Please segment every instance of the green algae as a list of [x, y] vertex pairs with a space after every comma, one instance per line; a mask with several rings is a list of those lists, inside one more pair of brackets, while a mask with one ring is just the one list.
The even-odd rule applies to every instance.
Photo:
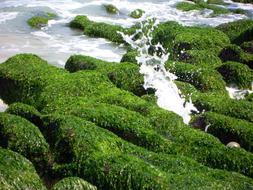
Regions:
[[[232, 12], [228, 10], [227, 9], [213, 4], [208, 4], [212, 2], [205, 2], [201, 0], [195, 0], [197, 1], [189, 2], [181, 2], [177, 3], [176, 8], [183, 11], [200, 10], [209, 9], [213, 11], [210, 16], [212, 17], [217, 16], [223, 14], [228, 14]], [[218, 3], [222, 3], [220, 2], [215, 2]]]
[[52, 190], [97, 190], [97, 188], [89, 183], [80, 178], [76, 177], [69, 177], [61, 180], [55, 184]]
[[32, 163], [19, 154], [6, 149], [0, 148], [0, 181], [1, 189], [6, 190], [27, 189], [39, 189], [44, 190], [46, 189], [33, 166]]
[[240, 20], [228, 23], [222, 24], [216, 27], [218, 29], [222, 31], [226, 34], [227, 34], [231, 41], [231, 42], [239, 45], [245, 41], [249, 41], [253, 39], [252, 35], [253, 29], [253, 21], [248, 19], [242, 19], [244, 20]]
[[48, 159], [49, 150], [49, 146], [41, 133], [38, 128], [31, 123], [21, 117], [4, 113], [0, 113], [0, 125], [1, 147], [7, 148], [16, 152], [24, 156], [28, 159], [32, 161], [37, 168], [45, 167], [47, 165]]
[[[166, 154], [183, 155], [202, 163], [210, 167], [240, 172], [248, 176], [252, 176], [251, 161], [253, 159], [251, 154], [241, 150], [229, 150], [224, 146], [215, 138], [205, 133], [188, 127], [184, 125], [181, 118], [175, 114], [159, 108], [152, 102], [147, 102], [143, 99], [136, 96], [129, 92], [120, 89], [115, 86], [103, 70], [99, 70], [100, 60], [93, 59], [96, 70], [84, 70], [73, 73], [69, 73], [63, 69], [57, 68], [50, 66], [36, 56], [27, 54], [15, 56], [4, 63], [0, 65], [0, 82], [5, 85], [1, 86], [0, 90], [1, 98], [8, 99], [10, 103], [19, 101], [13, 95], [17, 93], [16, 89], [28, 89], [35, 84], [39, 90], [31, 91], [24, 90], [22, 95], [26, 98], [19, 98], [25, 103], [32, 97], [37, 100], [29, 103], [37, 108], [44, 114], [58, 113], [64, 116], [71, 114], [70, 119], [75, 115], [81, 117], [81, 121], [86, 119], [102, 127], [108, 133], [108, 129], [119, 136], [124, 139], [135, 144], [156, 152]], [[70, 148], [72, 143], [76, 143], [77, 133], [73, 133], [72, 128], [61, 132], [58, 140], [54, 140], [53, 135], [57, 135], [57, 131], [47, 132], [45, 127], [41, 129], [45, 137], [51, 146], [56, 143], [54, 150], [54, 156], [57, 163], [68, 163], [62, 170], [71, 176], [76, 174], [79, 170], [75, 170], [77, 162], [73, 158], [75, 151], [86, 152], [82, 149], [74, 150]], [[103, 146], [97, 150], [106, 154], [112, 151], [118, 153], [109, 158], [105, 154], [97, 160], [106, 159], [118, 158], [121, 149], [107, 145]], [[167, 184], [167, 174], [163, 173], [164, 176], [161, 184]], [[15, 81], [14, 89], [12, 83], [3, 83], [8, 77], [8, 81]], [[141, 175], [135, 167], [130, 169], [128, 175], [133, 171], [137, 171], [138, 175]], [[76, 126], [77, 121], [73, 121], [70, 126]], [[96, 165], [96, 159], [91, 158], [91, 162]], [[98, 185], [94, 181], [86, 179], [93, 184]], [[10, 96], [7, 96], [5, 90], [8, 90]], [[85, 60], [92, 60], [92, 58], [85, 57]], [[92, 176], [101, 174], [95, 172]], [[239, 112], [234, 110], [231, 114]], [[107, 179], [110, 181], [116, 177]], [[241, 104], [236, 104], [241, 108]], [[38, 76], [40, 83], [37, 82]], [[80, 128], [80, 134], [83, 129]], [[115, 176], [118, 175], [116, 170]], [[241, 115], [247, 111], [246, 109]], [[94, 140], [92, 135], [90, 138]], [[59, 166], [59, 170], [63, 167]]]
[[222, 74], [224, 80], [225, 80], [228, 85], [228, 86], [235, 85], [240, 88], [243, 89], [250, 89], [252, 88], [253, 74], [252, 70], [246, 65], [236, 62], [226, 62], [226, 63], [216, 69]]
[[178, 80], [189, 83], [196, 87], [196, 88], [202, 92], [211, 92], [215, 93], [226, 94], [225, 86], [225, 82], [222, 80], [222, 76], [216, 71], [212, 69], [206, 68], [205, 67], [201, 68], [194, 65], [182, 63], [180, 62], [172, 62], [170, 61], [165, 64], [166, 69], [175, 74], [178, 78]]
[[31, 18], [27, 20], [27, 22], [31, 27], [36, 28], [38, 29], [47, 25], [49, 20], [54, 19], [56, 16], [56, 14], [48, 12], [43, 15], [41, 16], [34, 16]]
[[113, 42], [122, 43], [124, 43], [124, 41], [122, 37], [118, 32], [122, 32], [125, 30], [124, 28], [120, 26], [103, 23], [96, 22], [92, 21], [89, 20], [87, 16], [77, 15], [70, 23], [70, 27], [75, 28], [77, 28], [83, 30], [85, 35], [87, 35], [91, 37], [99, 37], [107, 39]]
[[145, 11], [144, 11], [141, 9], [137, 9], [133, 11], [128, 15], [131, 17], [137, 19], [141, 18], [143, 15], [144, 13], [145, 15]]
[[219, 138], [224, 144], [228, 144], [230, 142], [238, 142], [241, 146], [242, 147], [248, 151], [253, 151], [253, 141], [252, 143], [253, 135], [253, 123], [245, 121], [246, 120], [237, 119], [223, 115], [211, 112], [207, 112], [199, 116], [192, 121], [194, 127], [202, 128], [204, 131], [208, 125], [207, 132]]
[[104, 5], [105, 9], [106, 9], [107, 13], [112, 14], [118, 14], [119, 12], [118, 8], [115, 6], [111, 4], [106, 4], [108, 5]]

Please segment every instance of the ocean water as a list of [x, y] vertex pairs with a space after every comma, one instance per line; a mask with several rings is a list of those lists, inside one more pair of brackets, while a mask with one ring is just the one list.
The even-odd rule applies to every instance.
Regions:
[[[116, 45], [103, 39], [95, 39], [82, 35], [81, 31], [70, 29], [67, 25], [76, 15], [81, 14], [86, 15], [93, 20], [116, 24], [126, 26], [130, 26], [137, 22], [151, 16], [157, 18], [159, 21], [174, 20], [186, 25], [206, 25], [215, 26], [227, 22], [243, 18], [246, 16], [236, 14], [222, 15], [218, 17], [209, 17], [210, 10], [185, 12], [180, 11], [175, 8], [176, 3], [183, 0], [144, 0], [140, 1], [132, 0], [55, 0], [0, 0], [0, 63], [15, 54], [28, 52], [37, 54], [51, 63], [59, 66], [63, 66], [70, 55], [75, 54], [84, 54], [110, 61], [119, 61], [125, 52], [124, 48]], [[26, 24], [26, 20], [35, 15], [44, 11], [55, 12], [58, 16], [56, 19], [49, 22], [49, 26], [44, 28], [40, 32], [31, 28]], [[110, 15], [106, 13], [103, 5], [109, 3], [114, 4], [121, 12], [117, 15]], [[133, 19], [128, 16], [129, 13], [138, 8], [145, 10], [145, 15], [140, 19]], [[241, 8], [246, 10], [250, 13], [253, 13], [253, 6], [234, 3], [227, 5], [232, 8]]]
[[[178, 22], [182, 24], [191, 26], [200, 25], [216, 26], [220, 24], [249, 17], [253, 19], [253, 5], [247, 4], [234, 3], [230, 0], [226, 0], [230, 9], [242, 9], [247, 11], [248, 16], [236, 14], [231, 14], [221, 15], [217, 17], [210, 17], [212, 11], [208, 10], [184, 12], [177, 10], [175, 7], [177, 3], [184, 0], [143, 0], [141, 1], [131, 0], [37, 0], [0, 0], [0, 63], [12, 56], [18, 53], [33, 53], [38, 55], [45, 59], [50, 63], [59, 67], [63, 67], [69, 56], [75, 54], [83, 54], [109, 61], [119, 62], [122, 56], [126, 51], [122, 45], [118, 45], [103, 39], [97, 38], [93, 38], [83, 35], [81, 31], [70, 29], [67, 24], [77, 15], [87, 15], [91, 20], [119, 25], [129, 27], [137, 22], [140, 22], [150, 17], [156, 18], [158, 23], [170, 20]], [[165, 73], [163, 69], [156, 73], [154, 68], [148, 64], [144, 64], [150, 59], [156, 58], [143, 55], [139, 58], [140, 70], [145, 76], [145, 82], [144, 86], [157, 88], [156, 94], [158, 97], [158, 105], [163, 108], [173, 111], [184, 118], [186, 124], [189, 120], [190, 111], [195, 109], [191, 102], [185, 103], [183, 98], [180, 97], [180, 92], [173, 81], [177, 78], [170, 73]], [[50, 20], [49, 25], [39, 30], [33, 29], [25, 23], [29, 18], [43, 12], [55, 12], [58, 16], [54, 20]], [[109, 3], [114, 5], [121, 11], [116, 15], [107, 14], [103, 5]], [[144, 9], [145, 13], [143, 17], [139, 19], [135, 19], [128, 17], [129, 13], [138, 8]], [[7, 107], [0, 99], [0, 112], [5, 110]], [[164, 60], [160, 60], [162, 65], [167, 58], [165, 54]], [[172, 101], [165, 101], [169, 96]]]

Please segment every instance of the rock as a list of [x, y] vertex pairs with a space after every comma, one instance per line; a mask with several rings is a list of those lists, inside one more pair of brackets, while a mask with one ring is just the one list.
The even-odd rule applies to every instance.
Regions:
[[111, 4], [106, 4], [108, 5], [104, 5], [105, 9], [106, 9], [107, 13], [112, 14], [118, 14], [119, 12], [118, 8], [115, 6]]
[[140, 9], [135, 9], [137, 10], [132, 11], [129, 16], [133, 18], [138, 19], [142, 17], [143, 15], [144, 13], [145, 15], [145, 11], [144, 11]]
[[24, 189], [31, 189], [46, 190], [46, 189], [38, 175], [34, 167], [31, 162], [21, 155], [10, 150], [4, 149], [0, 147], [0, 179], [1, 189], [5, 190]]
[[240, 144], [239, 144], [236, 142], [229, 142], [226, 146], [230, 148], [240, 148]]
[[65, 178], [56, 183], [52, 189], [53, 190], [97, 190], [97, 188], [84, 180], [80, 178], [76, 177], [67, 177], [69, 178]]

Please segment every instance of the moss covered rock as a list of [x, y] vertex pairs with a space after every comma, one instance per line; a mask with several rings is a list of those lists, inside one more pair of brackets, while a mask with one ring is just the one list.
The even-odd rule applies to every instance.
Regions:
[[240, 62], [247, 65], [252, 69], [253, 69], [253, 54], [246, 53], [238, 46], [234, 44], [228, 46], [223, 48], [219, 55], [219, 56], [223, 62], [227, 61], [231, 61]]
[[47, 12], [49, 13], [46, 13], [40, 16], [35, 16], [27, 20], [27, 22], [31, 27], [35, 28], [39, 28], [43, 27], [47, 25], [49, 20], [54, 18], [57, 16], [53, 13]]
[[124, 30], [124, 28], [120, 26], [107, 24], [106, 23], [102, 23], [91, 21], [89, 20], [87, 16], [77, 15], [70, 23], [70, 27], [79, 29], [84, 30], [84, 34], [93, 37], [99, 37], [107, 39], [113, 42], [122, 43], [124, 43], [124, 41], [122, 37], [118, 32], [123, 32]]
[[128, 52], [124, 54], [120, 62], [128, 62], [137, 64], [137, 62], [136, 58], [138, 55], [139, 54], [135, 51], [126, 51]]
[[208, 68], [201, 68], [194, 65], [187, 64], [179, 62], [172, 62], [170, 61], [166, 63], [166, 69], [175, 74], [178, 78], [178, 80], [189, 83], [196, 87], [199, 90], [203, 92], [212, 92], [217, 93], [226, 94], [225, 86], [225, 82], [222, 80], [222, 76], [216, 71], [212, 69]]
[[22, 117], [26, 119], [35, 125], [39, 127], [42, 127], [41, 113], [36, 109], [32, 106], [26, 104], [20, 103], [14, 103], [10, 105], [6, 111], [6, 113], [8, 113]]
[[80, 178], [76, 177], [69, 177], [61, 180], [55, 184], [52, 190], [97, 190], [97, 188], [89, 183]]
[[146, 12], [141, 9], [137, 9], [133, 11], [132, 11], [129, 16], [133, 18], [138, 19], [142, 17], [144, 15], [142, 14], [146, 14], [144, 13]]
[[205, 50], [191, 50], [181, 53], [180, 55], [177, 59], [180, 61], [192, 64], [203, 67], [207, 67], [214, 68], [221, 65], [222, 63], [220, 58], [213, 52], [212, 52]]
[[68, 71], [73, 72], [75, 72], [81, 70], [95, 70], [105, 74], [116, 86], [122, 89], [130, 91], [139, 96], [146, 94], [146, 92], [143, 86], [144, 82], [144, 80], [143, 75], [139, 73], [139, 69], [138, 65], [133, 64], [124, 62], [125, 63], [116, 63], [108, 62], [97, 59], [88, 56], [74, 55], [76, 56], [71, 56], [67, 61], [65, 67]]
[[1, 147], [7, 148], [19, 153], [24, 156], [28, 159], [32, 161], [38, 168], [45, 167], [48, 161], [49, 147], [43, 136], [37, 127], [32, 124], [26, 120], [18, 116], [8, 114], [4, 113], [0, 113], [0, 125]]
[[232, 13], [227, 9], [216, 5], [210, 4], [209, 3], [211, 2], [206, 2], [202, 0], [195, 0], [192, 2], [181, 2], [177, 3], [176, 8], [183, 11], [200, 10], [209, 9], [213, 11], [213, 13], [209, 16], [216, 16], [221, 14], [225, 14]]
[[243, 120], [237, 119], [223, 115], [212, 112], [207, 112], [199, 116], [192, 121], [194, 127], [200, 128], [203, 130], [207, 129], [207, 132], [217, 137], [225, 144], [227, 144], [232, 141], [237, 142], [241, 145], [240, 146], [247, 150], [252, 152], [253, 150], [253, 123]]
[[216, 27], [218, 29], [222, 31], [226, 34], [227, 34], [230, 39], [232, 43], [235, 43], [239, 45], [243, 43], [244, 41], [248, 41], [253, 40], [253, 21], [251, 20], [243, 19], [245, 20], [240, 20], [228, 23], [222, 24]]
[[[92, 70], [86, 70], [70, 73], [60, 68], [52, 67], [34, 55], [27, 54], [16, 56], [0, 65], [0, 89], [0, 96], [12, 103], [21, 100], [24, 104], [29, 100], [31, 105], [37, 107], [42, 114], [57, 113], [63, 115], [59, 118], [53, 118], [46, 121], [41, 129], [45, 137], [50, 144], [56, 161], [55, 171], [67, 176], [79, 176], [100, 187], [111, 187], [115, 189], [126, 187], [126, 177], [132, 173], [141, 178], [142, 184], [148, 182], [148, 187], [153, 188], [154, 183], [158, 188], [168, 187], [168, 175], [163, 169], [161, 181], [153, 182], [156, 176], [160, 174], [160, 169], [154, 170], [146, 160], [150, 153], [147, 149], [166, 155], [173, 154], [179, 156], [185, 156], [211, 167], [240, 172], [252, 177], [251, 165], [252, 161], [252, 155], [245, 151], [228, 149], [212, 136], [184, 125], [180, 116], [160, 108], [156, 105], [121, 89], [117, 88], [103, 72], [98, 69]], [[141, 146], [145, 155], [145, 161], [139, 154], [139, 150], [133, 157], [132, 153], [125, 158], [121, 153], [125, 146], [128, 151], [132, 148], [126, 147], [123, 139], [128, 140], [127, 146], [132, 143]], [[111, 165], [115, 164], [112, 175], [108, 176], [101, 172], [107, 162]], [[127, 164], [123, 182], [114, 176], [119, 176], [120, 171]], [[84, 119], [94, 122], [88, 124], [82, 123]], [[65, 128], [57, 127], [62, 124], [69, 123]], [[16, 98], [17, 89], [22, 89], [20, 94]], [[122, 138], [116, 138], [109, 129]], [[101, 141], [95, 144], [95, 139], [105, 139]], [[70, 118], [62, 121], [61, 117], [66, 117]], [[16, 81], [10, 84], [4, 81]], [[148, 173], [148, 178], [144, 177], [144, 173]], [[80, 116], [75, 120], [73, 115]], [[38, 90], [30, 91], [31, 87]], [[94, 171], [93, 164], [98, 169]], [[138, 167], [145, 168], [145, 172]], [[239, 112], [234, 110], [233, 115]], [[95, 123], [104, 129], [98, 128]], [[95, 134], [94, 127], [98, 130]], [[80, 120], [81, 126], [77, 124]], [[6, 89], [9, 93], [7, 97]], [[193, 185], [201, 184], [197, 182]], [[135, 187], [139, 187], [138, 183]]]
[[224, 47], [231, 43], [226, 35], [222, 32], [213, 28], [203, 27], [185, 27], [175, 22], [170, 22], [160, 24], [155, 30], [153, 34], [154, 38], [153, 39], [153, 43], [157, 43], [159, 42], [166, 48], [168, 52], [171, 52], [170, 59], [176, 60], [182, 55], [183, 57], [185, 51], [194, 50], [203, 50], [214, 53], [211, 53], [217, 55], [220, 50]]
[[241, 47], [245, 52], [253, 54], [253, 41], [247, 41], [249, 42], [245, 42], [241, 44]]
[[[140, 148], [127, 143], [111, 133], [107, 131], [97, 127], [93, 124], [85, 121], [78, 118], [66, 116], [51, 116], [45, 118], [45, 131], [50, 135], [51, 145], [59, 155], [66, 155], [74, 160], [63, 160], [59, 158], [58, 165], [55, 165], [55, 172], [64, 175], [77, 175], [86, 179], [101, 189], [145, 189], [147, 188], [166, 189], [170, 188], [177, 189], [176, 187], [192, 189], [199, 187], [204, 188], [209, 187], [216, 188], [225, 186], [229, 186], [228, 189], [248, 187], [252, 189], [252, 180], [246, 178], [237, 174], [221, 171], [209, 169], [198, 164], [198, 163], [184, 157], [152, 153]], [[187, 185], [181, 182], [187, 180]], [[193, 175], [189, 176], [189, 170]], [[238, 180], [231, 180], [236, 177]]]
[[0, 148], [0, 179], [1, 189], [6, 190], [27, 189], [37, 189], [46, 190], [46, 189], [33, 166], [29, 161], [19, 154], [6, 149]]
[[106, 8], [107, 13], [112, 14], [118, 14], [119, 12], [118, 8], [115, 6], [111, 4], [106, 4], [105, 6], [104, 4], [105, 10]]
[[217, 69], [222, 75], [224, 80], [225, 80], [228, 85], [233, 85], [233, 84], [242, 89], [251, 89], [252, 87], [253, 76], [253, 72], [250, 70], [248, 66], [237, 62], [227, 62], [218, 68]]
[[227, 97], [214, 95], [212, 94], [206, 94], [202, 93], [204, 94], [199, 94], [195, 97], [193, 97], [193, 101], [195, 106], [197, 107], [199, 111], [204, 111], [202, 110], [216, 112], [228, 116], [246, 120], [250, 122], [253, 122], [253, 112], [251, 111], [253, 108], [253, 104], [247, 101], [243, 100], [237, 100], [231, 99]]

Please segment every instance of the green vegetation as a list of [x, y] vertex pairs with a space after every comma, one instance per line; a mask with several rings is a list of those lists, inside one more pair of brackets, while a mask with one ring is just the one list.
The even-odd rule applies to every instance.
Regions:
[[42, 123], [41, 116], [40, 112], [33, 107], [29, 105], [21, 103], [14, 103], [10, 105], [9, 104], [8, 110], [7, 108], [6, 113], [13, 114], [13, 115], [17, 115], [26, 119], [35, 125], [41, 128], [42, 127]]
[[46, 189], [35, 170], [33, 166], [29, 161], [19, 154], [6, 149], [0, 148], [0, 174], [1, 172], [0, 179], [1, 189], [5, 190], [26, 189], [37, 189], [44, 190]]
[[239, 62], [245, 64], [252, 69], [253, 69], [253, 54], [246, 53], [238, 46], [234, 44], [228, 46], [224, 48], [223, 48], [219, 55], [219, 56], [223, 62], [228, 61], [232, 61]]
[[199, 116], [192, 121], [194, 127], [200, 128], [204, 130], [208, 125], [208, 127], [207, 132], [217, 137], [225, 144], [227, 144], [232, 141], [237, 142], [245, 149], [252, 152], [253, 150], [253, 123], [238, 119], [215, 113], [209, 112], [207, 112]]
[[[0, 65], [0, 95], [3, 100], [8, 100], [9, 104], [20, 100], [24, 103], [28, 103], [36, 108], [43, 114], [61, 114], [57, 117], [43, 116], [30, 107], [20, 104], [9, 110], [27, 110], [27, 114], [19, 113], [22, 111], [11, 111], [28, 118], [32, 115], [36, 115], [44, 121], [40, 129], [50, 146], [55, 163], [53, 169], [56, 176], [80, 176], [100, 188], [118, 189], [128, 187], [126, 176], [132, 175], [134, 187], [139, 188], [143, 183], [147, 183], [148, 187], [153, 188], [155, 184], [159, 188], [179, 186], [178, 182], [168, 182], [168, 167], [165, 173], [163, 162], [155, 163], [158, 154], [164, 154], [163, 160], [169, 155], [186, 156], [192, 162], [196, 161], [210, 167], [240, 172], [248, 176], [252, 176], [251, 164], [253, 160], [252, 154], [240, 149], [228, 149], [215, 138], [207, 134], [184, 125], [181, 118], [175, 114], [161, 109], [154, 104], [134, 95], [127, 91], [118, 88], [109, 78], [107, 69], [114, 69], [119, 66], [109, 66], [113, 64], [85, 56], [72, 56], [68, 64], [69, 69], [73, 68], [74, 73], [70, 73], [62, 69], [51, 66], [36, 56], [29, 54], [22, 54], [11, 58], [4, 63]], [[241, 104], [232, 102], [234, 107], [238, 106], [236, 111], [231, 110], [231, 104], [226, 107], [232, 112], [225, 115], [234, 114], [249, 119], [253, 117], [247, 114], [252, 107], [249, 101], [244, 109]], [[194, 176], [189, 176], [193, 190], [203, 180], [202, 176], [206, 171], [198, 175], [196, 181]], [[104, 175], [103, 168], [108, 164], [112, 169], [110, 175]], [[215, 179], [210, 178], [210, 184], [205, 181], [204, 186], [209, 185], [222, 175], [227, 175], [222, 171]], [[193, 88], [185, 83], [181, 89], [186, 89], [183, 94]], [[128, 168], [122, 177], [118, 177], [122, 168]], [[132, 65], [136, 68], [136, 64], [121, 63], [127, 68]], [[160, 182], [155, 179], [158, 174], [162, 176]], [[155, 156], [154, 160], [148, 157], [151, 153]], [[86, 70], [77, 71], [79, 66]], [[194, 102], [200, 93], [196, 92]], [[158, 169], [153, 170], [154, 163]], [[94, 128], [100, 130], [95, 133]], [[239, 108], [242, 112], [237, 114]], [[118, 75], [119, 79], [124, 75]], [[16, 95], [20, 88], [20, 94]], [[217, 92], [213, 88], [213, 93]], [[61, 129], [61, 125], [66, 126]], [[145, 162], [150, 159], [150, 163]], [[170, 161], [171, 165], [175, 161]], [[159, 168], [163, 168], [161, 172]]]
[[221, 74], [228, 85], [230, 85], [230, 86], [235, 84], [238, 87], [242, 89], [250, 89], [252, 88], [253, 74], [252, 70], [246, 65], [236, 62], [227, 62], [218, 68], [217, 69]]
[[[170, 54], [171, 52], [170, 59], [177, 60], [183, 53], [182, 57], [185, 53], [185, 51], [194, 50], [204, 50], [217, 56], [221, 49], [230, 44], [229, 38], [222, 32], [218, 30], [213, 28], [203, 27], [185, 27], [175, 22], [170, 22], [160, 24], [155, 30], [153, 34], [153, 43], [157, 43], [160, 42], [167, 50]], [[201, 58], [204, 59], [206, 58]]]
[[222, 63], [221, 59], [213, 52], [212, 52], [205, 50], [189, 50], [179, 54], [181, 55], [177, 58], [176, 59], [183, 62], [188, 63], [202, 67], [207, 67], [214, 68], [221, 65]]
[[107, 13], [112, 14], [118, 14], [119, 12], [118, 8], [115, 6], [111, 4], [106, 4], [108, 5], [104, 5], [105, 9], [106, 9]]
[[71, 72], [75, 72], [81, 70], [95, 70], [100, 71], [100, 72], [105, 74], [111, 81], [113, 83], [118, 87], [122, 89], [130, 91], [139, 96], [146, 94], [146, 92], [144, 88], [143, 87], [144, 81], [143, 77], [144, 76], [139, 73], [139, 68], [137, 65], [130, 63], [113, 63], [100, 60], [87, 56], [75, 55], [69, 58], [66, 63], [65, 68], [67, 70]]
[[135, 51], [127, 51], [127, 53], [123, 55], [122, 60], [121, 58], [121, 62], [128, 62], [137, 64], [136, 56], [139, 54]]
[[88, 16], [77, 15], [74, 20], [70, 22], [70, 27], [79, 29], [84, 30], [84, 34], [93, 37], [99, 37], [107, 39], [113, 42], [121, 43], [125, 43], [124, 42], [121, 35], [117, 32], [123, 32], [125, 29], [120, 26], [107, 24], [105, 23], [100, 23], [91, 21], [86, 17]]
[[216, 4], [220, 4], [222, 2], [216, 2], [212, 4], [209, 4], [213, 2], [211, 1], [206, 2], [202, 0], [195, 0], [192, 2], [181, 2], [177, 3], [176, 8], [183, 11], [200, 10], [209, 9], [213, 11], [214, 12], [210, 15], [212, 16], [216, 16], [222, 14], [226, 14], [231, 13], [230, 11], [222, 7], [215, 5], [213, 5], [216, 3]]
[[199, 111], [203, 111], [203, 110], [207, 111], [218, 112], [217, 113], [236, 118], [246, 120], [250, 122], [253, 122], [253, 112], [251, 111], [253, 108], [253, 104], [250, 102], [243, 100], [238, 100], [230, 99], [224, 96], [219, 96], [211, 94], [203, 93], [204, 94], [199, 94], [193, 98], [194, 105], [198, 108]]
[[[211, 187], [214, 188], [218, 187], [229, 186], [229, 189], [251, 187], [251, 179], [248, 179], [235, 173], [229, 173], [222, 171], [209, 169], [185, 157], [153, 153], [125, 142], [113, 134], [96, 126], [90, 122], [71, 116], [51, 116], [44, 118], [45, 124], [45, 136], [50, 136], [50, 144], [58, 156], [56, 156], [58, 164], [54, 166], [54, 171], [60, 175], [77, 175], [96, 185], [100, 189], [154, 189], [169, 189], [167, 188], [178, 189], [186, 188], [190, 189]], [[183, 181], [187, 180], [187, 184], [181, 182]], [[228, 155], [230, 151], [237, 151], [235, 150], [228, 150]], [[238, 152], [243, 154], [243, 150]], [[189, 175], [190, 172], [195, 175]], [[238, 180], [231, 180], [235, 178]], [[59, 155], [65, 155], [64, 157]]]
[[182, 63], [180, 62], [172, 62], [170, 61], [165, 64], [166, 69], [175, 74], [178, 78], [178, 80], [192, 84], [194, 86], [199, 90], [203, 92], [207, 92], [218, 93], [226, 95], [225, 84], [226, 83], [222, 80], [222, 76], [216, 71], [208, 68], [201, 68], [194, 65]]
[[240, 20], [224, 24], [222, 24], [217, 27], [216, 28], [222, 31], [226, 34], [227, 34], [230, 39], [232, 43], [234, 43], [238, 45], [242, 44], [244, 41], [248, 41], [253, 40], [253, 21], [244, 19], [245, 20]]
[[55, 184], [52, 190], [97, 190], [97, 188], [96, 187], [92, 185], [80, 178], [76, 177], [67, 177], [69, 178], [65, 178], [61, 180]]
[[[135, 189], [246, 189], [253, 189], [253, 147], [253, 100], [252, 95], [247, 95], [245, 100], [230, 99], [226, 90], [226, 85], [236, 84], [240, 89], [250, 88], [253, 80], [253, 67], [252, 40], [253, 22], [249, 20], [242, 20], [221, 25], [216, 28], [183, 26], [175, 22], [160, 23], [154, 30], [152, 44], [161, 43], [171, 55], [165, 65], [166, 69], [178, 76], [176, 83], [181, 92], [181, 96], [193, 102], [200, 112], [195, 114], [191, 122], [193, 128], [184, 124], [181, 117], [156, 105], [155, 89], [143, 89], [144, 80], [136, 60], [137, 51], [128, 47], [127, 52], [119, 63], [109, 62], [82, 55], [73, 55], [66, 62], [65, 69], [52, 66], [38, 56], [30, 54], [21, 54], [10, 58], [0, 65], [0, 98], [10, 106], [5, 113], [0, 113], [0, 186], [10, 190], [13, 186], [22, 189], [40, 189], [44, 188], [30, 163], [21, 156], [24, 156], [32, 162], [49, 189], [108, 189], [112, 190]], [[137, 24], [131, 28], [91, 21], [88, 17], [79, 15], [70, 22], [70, 27], [80, 29], [88, 36], [103, 38], [118, 43], [125, 43], [120, 32], [132, 34], [141, 26]], [[213, 4], [224, 5], [223, 0], [193, 0], [193, 3], [185, 2], [177, 4], [178, 8], [186, 10], [209, 8], [214, 11], [213, 15], [231, 12]], [[113, 5], [105, 5], [106, 10], [114, 15], [120, 12]], [[231, 141], [237, 141], [243, 148], [231, 148], [224, 146]], [[140, 18], [145, 11], [138, 9], [129, 14], [134, 18]], [[153, 44], [149, 50], [150, 55], [160, 51]], [[52, 18], [56, 16], [48, 13], [43, 18]], [[135, 36], [136, 40], [143, 34], [139, 33]], [[21, 178], [16, 181], [15, 176]]]
[[7, 148], [19, 153], [24, 156], [35, 164], [35, 166], [41, 168], [46, 166], [48, 159], [49, 147], [43, 136], [40, 132], [38, 128], [26, 120], [18, 116], [2, 113], [0, 115], [0, 140], [1, 138], [0, 145], [2, 147]]
[[245, 52], [253, 54], [253, 41], [247, 41], [249, 42], [245, 42], [241, 44], [241, 47]]
[[129, 16], [133, 18], [138, 19], [142, 17], [143, 15], [144, 13], [145, 15], [145, 11], [144, 11], [140, 9], [135, 9], [137, 10], [132, 11]]
[[57, 16], [53, 13], [48, 12], [41, 16], [35, 16], [31, 18], [28, 21], [27, 19], [27, 23], [32, 27], [35, 28], [39, 28], [43, 27], [47, 25], [49, 20], [52, 19], [53, 19]]

